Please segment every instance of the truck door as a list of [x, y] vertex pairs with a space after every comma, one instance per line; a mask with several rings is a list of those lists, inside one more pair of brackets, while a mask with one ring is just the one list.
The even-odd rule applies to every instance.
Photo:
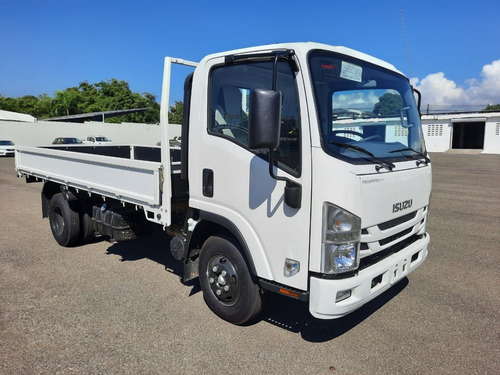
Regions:
[[[256, 152], [248, 149], [248, 115], [250, 90], [254, 88], [271, 89], [273, 81], [273, 62], [271, 57], [267, 59], [249, 60], [239, 63], [225, 64], [222, 58], [208, 61], [208, 77], [206, 119], [199, 118], [206, 123], [192, 140], [197, 147], [198, 156], [190, 158], [190, 181], [199, 181], [191, 185], [191, 205], [221, 216], [232, 223], [240, 232], [249, 250], [258, 276], [303, 290], [307, 290], [308, 255], [310, 224], [310, 189], [311, 179], [310, 150], [307, 112], [299, 109], [306, 108], [301, 74], [292, 69], [289, 61], [279, 61], [277, 87], [282, 94], [281, 132], [280, 145], [275, 154], [275, 174], [289, 178], [302, 186], [301, 209], [294, 209], [284, 204], [284, 192], [285, 182], [273, 179], [269, 174], [268, 151]], [[290, 259], [300, 263], [300, 270], [295, 276], [284, 275], [285, 259]], [[199, 142], [194, 141], [199, 136]]]

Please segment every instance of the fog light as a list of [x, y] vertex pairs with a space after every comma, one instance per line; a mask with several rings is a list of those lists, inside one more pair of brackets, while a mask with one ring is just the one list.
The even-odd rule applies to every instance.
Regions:
[[351, 297], [351, 289], [347, 290], [337, 292], [336, 297], [336, 301], [334, 302], [339, 302], [344, 300], [350, 297]]
[[284, 270], [284, 276], [286, 277], [290, 277], [297, 274], [300, 270], [300, 262], [287, 258], [285, 259]]

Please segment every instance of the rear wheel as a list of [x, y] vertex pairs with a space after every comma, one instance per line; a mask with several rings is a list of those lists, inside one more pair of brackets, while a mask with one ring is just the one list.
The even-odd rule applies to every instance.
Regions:
[[80, 206], [79, 212], [80, 218], [79, 216], [80, 224], [80, 238], [82, 242], [89, 242], [94, 236], [95, 231], [94, 230], [92, 216], [92, 206], [90, 203], [83, 201]]
[[64, 197], [62, 193], [58, 193], [53, 196], [50, 202], [49, 209], [49, 217], [50, 225], [53, 236], [60, 246], [69, 247], [74, 245], [79, 241], [80, 227], [80, 221], [78, 209], [73, 207], [75, 202], [68, 202]]
[[236, 242], [231, 238], [224, 236], [212, 236], [206, 240], [201, 250], [199, 262], [199, 276], [205, 302], [214, 313], [223, 319], [235, 324], [244, 324], [255, 318], [261, 310], [262, 304], [260, 289], [257, 284], [253, 281], [245, 261]]

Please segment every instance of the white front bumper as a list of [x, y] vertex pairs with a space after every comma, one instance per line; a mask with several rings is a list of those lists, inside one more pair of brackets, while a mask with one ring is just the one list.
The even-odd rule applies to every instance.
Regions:
[[[427, 233], [424, 238], [420, 239], [401, 251], [386, 258], [379, 262], [360, 271], [356, 276], [344, 279], [327, 279], [311, 277], [310, 282], [310, 293], [309, 308], [310, 312], [314, 317], [322, 319], [334, 319], [342, 317], [354, 311], [362, 306], [388, 289], [393, 285], [402, 279], [419, 266], [424, 261], [427, 256], [427, 248], [430, 238]], [[351, 289], [351, 297], [336, 303], [337, 292]], [[372, 281], [381, 275], [381, 281], [372, 287]], [[411, 260], [415, 255], [415, 260]]]

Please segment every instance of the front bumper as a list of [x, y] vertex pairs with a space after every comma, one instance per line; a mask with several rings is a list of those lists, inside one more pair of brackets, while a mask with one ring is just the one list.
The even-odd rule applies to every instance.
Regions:
[[13, 156], [14, 154], [14, 149], [10, 150], [11, 149], [5, 150], [6, 149], [1, 149], [0, 152], [0, 156]]
[[[427, 233], [424, 237], [413, 243], [406, 248], [361, 271], [355, 276], [344, 279], [327, 279], [314, 277], [310, 277], [310, 290], [309, 311], [315, 317], [321, 319], [334, 319], [342, 317], [356, 310], [394, 285], [423, 263], [427, 256], [427, 248], [430, 238]], [[336, 303], [337, 292], [351, 290], [351, 297]]]

